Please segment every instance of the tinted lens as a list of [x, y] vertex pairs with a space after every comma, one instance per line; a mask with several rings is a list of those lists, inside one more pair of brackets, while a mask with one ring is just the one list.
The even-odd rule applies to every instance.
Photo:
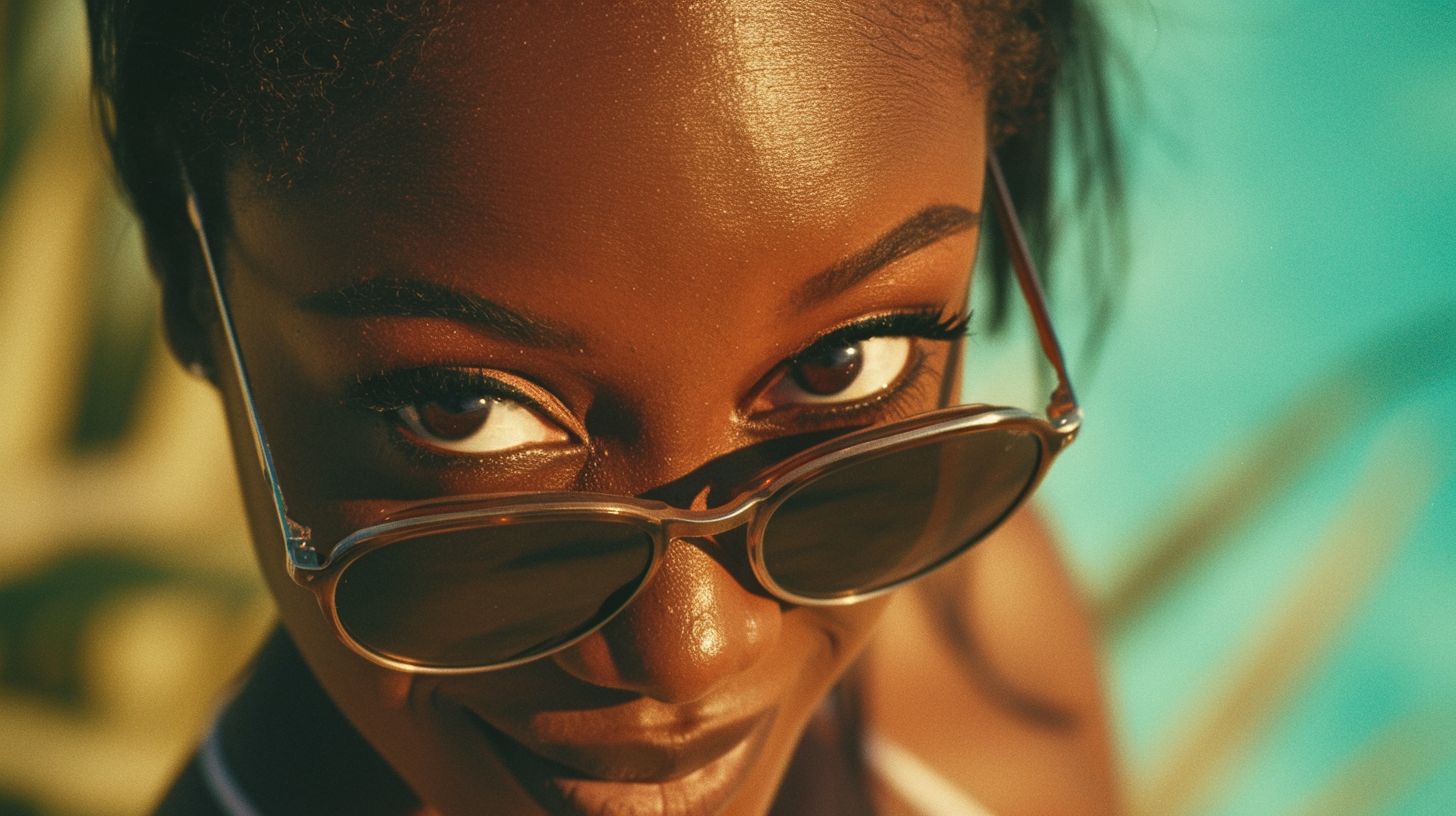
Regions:
[[965, 549], [996, 526], [1021, 499], [1036, 475], [1043, 452], [1040, 437], [1028, 431], [989, 428], [862, 459], [825, 473], [799, 487], [775, 509], [763, 531], [763, 560], [767, 572], [782, 589], [809, 598], [826, 599], [881, 588], [929, 570]]
[[607, 520], [519, 522], [512, 524], [434, 533], [390, 544], [363, 555], [343, 569], [334, 601], [343, 627], [365, 648], [405, 662], [432, 667], [461, 667], [499, 664], [536, 655], [583, 633], [620, 608], [643, 581], [653, 554], [652, 535], [633, 523]]

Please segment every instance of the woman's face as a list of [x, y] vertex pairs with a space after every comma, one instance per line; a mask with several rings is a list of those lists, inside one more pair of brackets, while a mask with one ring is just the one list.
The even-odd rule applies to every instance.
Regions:
[[[935, 337], [937, 321], [964, 309], [984, 160], [984, 99], [961, 60], [965, 34], [949, 11], [721, 0], [709, 3], [581, 4], [564, 13], [463, 9], [457, 22], [429, 39], [420, 62], [385, 103], [358, 113], [345, 145], [286, 190], [239, 168], [228, 179], [233, 231], [225, 249], [234, 309], [291, 513], [325, 546], [405, 502], [443, 495], [528, 490], [581, 490], [654, 497], [683, 507], [719, 505], [762, 466], [827, 435], [935, 407], [952, 343]], [[763, 812], [810, 715], [865, 641], [882, 604], [807, 609], [778, 603], [753, 582], [739, 536], [673, 541], [654, 580], [624, 613], [574, 647], [518, 668], [455, 678], [416, 678], [377, 667], [345, 648], [308, 594], [289, 580], [261, 490], [247, 485], [262, 565], [290, 634], [336, 703], [425, 800], [446, 813], [633, 813]], [[891, 313], [887, 337], [821, 342], [831, 330]], [[228, 394], [235, 438], [248, 450], [236, 394]]]

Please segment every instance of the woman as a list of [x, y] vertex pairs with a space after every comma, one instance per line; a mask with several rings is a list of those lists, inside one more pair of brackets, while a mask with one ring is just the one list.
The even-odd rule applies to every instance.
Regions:
[[[999, 813], [1109, 813], [1117, 801], [1088, 625], [1046, 535], [1030, 513], [1014, 516], [993, 544], [951, 559], [998, 523], [1077, 428], [1070, 389], [1058, 389], [1051, 424], [954, 406], [989, 149], [1024, 128], [1005, 154], [1018, 186], [1045, 193], [1045, 129], [1032, 125], [1069, 7], [1004, 3], [583, 3], [552, 9], [417, 0], [368, 8], [319, 0], [274, 5], [90, 1], [96, 76], [113, 153], [145, 228], [175, 353], [218, 386], [226, 407], [258, 556], [283, 624], [160, 809], [162, 813], [890, 813], [980, 807]], [[877, 621], [896, 632], [867, 650]]]

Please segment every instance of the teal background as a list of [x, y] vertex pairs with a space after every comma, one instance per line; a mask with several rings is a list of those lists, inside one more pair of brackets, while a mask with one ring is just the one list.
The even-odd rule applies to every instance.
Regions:
[[[1222, 814], [1289, 813], [1337, 778], [1380, 735], [1418, 723], [1420, 768], [1403, 771], [1404, 787], [1378, 808], [1382, 814], [1456, 813], [1456, 598], [1456, 237], [1456, 6], [1448, 2], [1161, 2], [1112, 7], [1109, 17], [1141, 90], [1123, 94], [1130, 175], [1131, 271], [1122, 306], [1091, 379], [1080, 384], [1088, 415], [1086, 431], [1043, 489], [1080, 573], [1094, 591], [1111, 586], [1152, 530], [1205, 489], [1211, 476], [1255, 461], [1273, 418], [1296, 409], [1339, 432], [1307, 465], [1284, 475], [1270, 505], [1218, 541], [1217, 550], [1130, 625], [1112, 630], [1110, 683], [1130, 764], [1145, 771], [1169, 748], [1179, 719], [1202, 698], [1241, 645], [1257, 638], [1322, 542], [1342, 528], [1362, 471], [1382, 456], [1394, 457], [1396, 472], [1430, 471], [1406, 534], [1396, 533], [1391, 553], [1288, 705], [1251, 736], [1206, 812]], [[1340, 394], [1369, 396], [1357, 411], [1308, 403], [1318, 382]], [[1373, 502], [1398, 485], [1386, 481], [1365, 493]], [[1394, 347], [1380, 338], [1404, 334]]]

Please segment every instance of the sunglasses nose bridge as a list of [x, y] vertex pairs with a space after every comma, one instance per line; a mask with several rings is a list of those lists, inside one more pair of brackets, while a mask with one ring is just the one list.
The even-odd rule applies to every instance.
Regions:
[[749, 524], [759, 503], [755, 501], [724, 509], [699, 511], [681, 511], [675, 515], [662, 519], [662, 528], [665, 538], [669, 540], [675, 539], [708, 537], [728, 532]]

